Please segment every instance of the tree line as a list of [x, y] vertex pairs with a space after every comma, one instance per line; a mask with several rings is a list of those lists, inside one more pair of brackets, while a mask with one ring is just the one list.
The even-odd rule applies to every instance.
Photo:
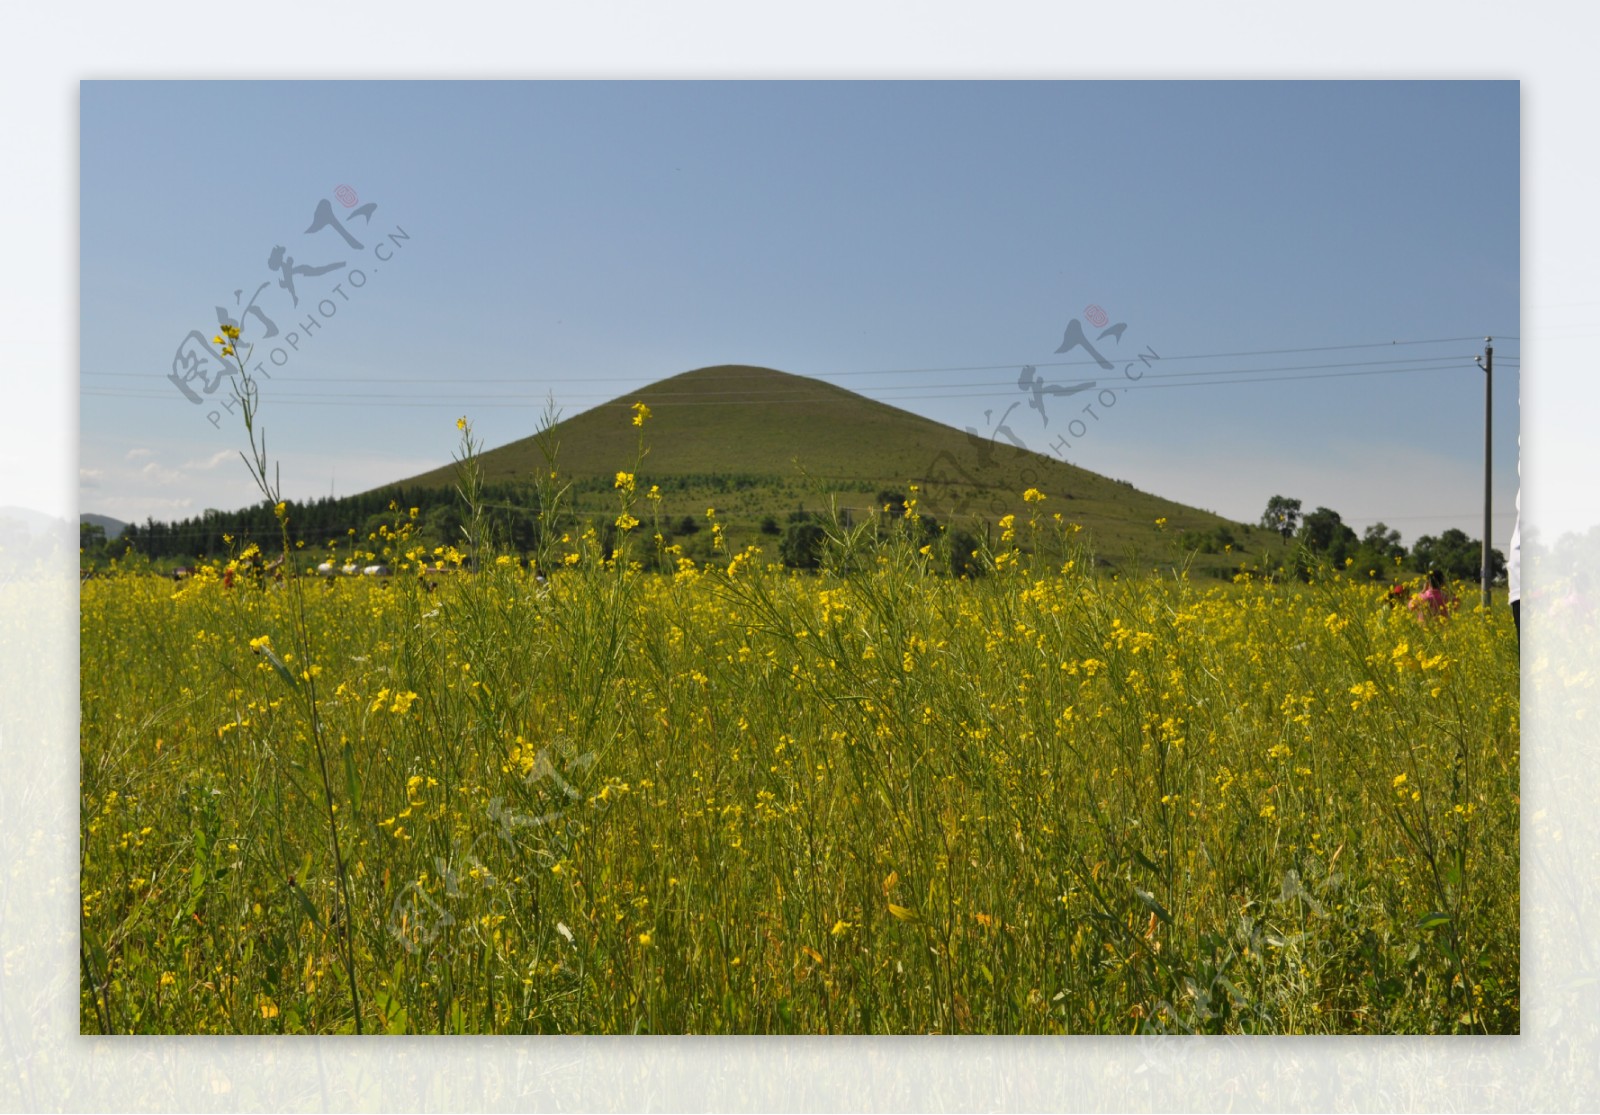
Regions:
[[[368, 537], [382, 526], [394, 527], [397, 514], [408, 518], [415, 507], [415, 539], [430, 546], [459, 543], [465, 518], [459, 497], [453, 488], [416, 488], [392, 487], [344, 497], [324, 497], [309, 501], [286, 501], [292, 536], [310, 549], [349, 542], [353, 530], [357, 546], [367, 548]], [[149, 517], [144, 524], [129, 524], [116, 538], [107, 540], [102, 526], [80, 523], [80, 549], [85, 560], [123, 559], [136, 555], [152, 560], [173, 559], [208, 560], [226, 556], [254, 541], [265, 551], [279, 546], [280, 532], [273, 508], [265, 503], [233, 511], [207, 510], [194, 517], [164, 523]], [[537, 495], [524, 485], [485, 485], [486, 518], [496, 534], [518, 549], [533, 548], [539, 531]]]
[[[1313, 560], [1362, 576], [1389, 577], [1400, 571], [1422, 573], [1437, 570], [1451, 579], [1476, 582], [1480, 579], [1482, 561], [1481, 540], [1474, 539], [1458, 528], [1450, 528], [1438, 535], [1421, 535], [1409, 550], [1400, 543], [1400, 532], [1379, 521], [1368, 526], [1359, 537], [1335, 510], [1320, 506], [1302, 516], [1302, 501], [1275, 494], [1269, 501], [1258, 525], [1278, 532], [1286, 542], [1296, 542], [1295, 569], [1304, 576]], [[1491, 552], [1491, 583], [1504, 578], [1505, 556], [1495, 548]]]

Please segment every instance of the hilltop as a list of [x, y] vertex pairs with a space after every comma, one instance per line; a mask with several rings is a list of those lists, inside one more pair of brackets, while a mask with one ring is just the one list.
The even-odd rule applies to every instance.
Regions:
[[[1048, 496], [1043, 508], [1085, 527], [1101, 555], [1121, 555], [1130, 547], [1167, 549], [1155, 533], [1156, 519], [1165, 519], [1167, 532], [1251, 534], [1250, 528], [1044, 455], [1018, 449], [1004, 441], [987, 445], [956, 429], [827, 383], [758, 366], [719, 365], [672, 376], [566, 419], [554, 426], [559, 472], [572, 480], [579, 510], [600, 512], [611, 505], [611, 484], [616, 472], [633, 469], [640, 430], [631, 424], [633, 403], [644, 402], [653, 414], [643, 430], [649, 453], [638, 470], [640, 486], [661, 485], [664, 515], [701, 515], [713, 505], [734, 539], [753, 531], [764, 517], [823, 508], [829, 495], [858, 515], [880, 511], [879, 492], [905, 493], [915, 483], [922, 510], [951, 525], [980, 530], [1008, 513], [1023, 513], [1022, 491], [1036, 487]], [[535, 436], [530, 436], [481, 454], [486, 481], [494, 485], [523, 483], [546, 466]], [[409, 491], [452, 486], [457, 478], [451, 465], [396, 482], [392, 487]]]

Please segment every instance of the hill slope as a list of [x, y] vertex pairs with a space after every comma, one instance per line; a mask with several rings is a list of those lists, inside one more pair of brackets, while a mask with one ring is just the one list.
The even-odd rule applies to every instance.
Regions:
[[109, 516], [93, 513], [80, 513], [80, 523], [88, 525], [98, 525], [103, 529], [108, 540], [114, 539], [124, 531], [128, 524]]
[[[661, 484], [666, 515], [701, 514], [710, 505], [734, 528], [803, 506], [818, 509], [829, 492], [858, 513], [878, 510], [876, 494], [918, 485], [922, 509], [943, 521], [965, 526], [1023, 511], [1022, 491], [1037, 487], [1048, 497], [1043, 509], [1085, 526], [1102, 554], [1153, 543], [1156, 519], [1167, 519], [1167, 531], [1211, 531], [1226, 522], [1215, 515], [1136, 490], [1132, 486], [1003, 442], [985, 445], [956, 429], [826, 383], [765, 368], [722, 364], [662, 380], [563, 421], [555, 427], [560, 472], [573, 479], [580, 509], [609, 507], [609, 489], [616, 472], [632, 469], [641, 430], [631, 425], [633, 403], [643, 401], [653, 412], [642, 431], [649, 453], [638, 470], [640, 487]], [[523, 481], [545, 465], [535, 438], [531, 436], [482, 454], [486, 481]], [[454, 467], [445, 467], [398, 482], [399, 487], [444, 487], [455, 483]]]

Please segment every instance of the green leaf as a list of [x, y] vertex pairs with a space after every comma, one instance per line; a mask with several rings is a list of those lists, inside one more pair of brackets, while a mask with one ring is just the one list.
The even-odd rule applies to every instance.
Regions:
[[291, 885], [289, 889], [291, 893], [297, 901], [302, 910], [318, 929], [324, 929], [322, 921], [310, 899], [300, 887]]
[[384, 1033], [404, 1033], [411, 1028], [411, 1021], [406, 1016], [405, 1009], [395, 997], [385, 990], [373, 993], [373, 1005], [378, 1007], [378, 1016], [384, 1026]]
[[1434, 929], [1449, 923], [1451, 919], [1446, 913], [1434, 911], [1421, 916], [1416, 923], [1416, 928], [1427, 929]]
[[1138, 848], [1135, 847], [1131, 849], [1133, 858], [1141, 865], [1153, 873], [1160, 875], [1162, 870], [1153, 862]]
[[351, 804], [352, 817], [358, 816], [360, 808], [360, 783], [357, 775], [353, 753], [351, 746], [347, 741], [342, 748], [348, 797]]
[[1148, 910], [1156, 915], [1159, 919], [1167, 924], [1172, 924], [1171, 915], [1151, 893], [1139, 888], [1135, 887], [1134, 892], [1139, 900]]
[[198, 907], [205, 891], [207, 879], [205, 868], [203, 862], [197, 862], [192, 866], [188, 898], [179, 920], [194, 914]]
[[277, 673], [292, 687], [298, 684], [297, 680], [282, 661], [270, 647], [262, 646], [262, 650]]

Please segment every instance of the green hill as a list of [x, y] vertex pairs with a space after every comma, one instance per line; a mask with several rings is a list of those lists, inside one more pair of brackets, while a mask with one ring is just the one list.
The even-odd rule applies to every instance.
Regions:
[[[641, 431], [649, 451], [638, 471], [639, 490], [661, 486], [663, 518], [700, 517], [713, 506], [735, 544], [757, 534], [762, 519], [824, 508], [829, 494], [858, 517], [882, 510], [877, 495], [918, 485], [920, 508], [945, 524], [979, 531], [1008, 513], [1024, 514], [1023, 490], [1037, 488], [1048, 496], [1042, 510], [1083, 525], [1101, 556], [1116, 561], [1136, 552], [1170, 559], [1178, 532], [1233, 535], [1236, 550], [1255, 551], [1270, 535], [1043, 455], [1020, 450], [1004, 441], [984, 445], [964, 432], [821, 381], [763, 368], [725, 364], [683, 373], [629, 393], [556, 424], [557, 468], [572, 481], [576, 509], [597, 514], [615, 505], [611, 485], [617, 471], [632, 471]], [[493, 484], [526, 482], [546, 466], [535, 436], [482, 453], [485, 481]], [[452, 465], [397, 482], [404, 489], [451, 486], [457, 479]], [[642, 430], [632, 424], [634, 402], [644, 402], [653, 414]], [[1199, 565], [1232, 566], [1240, 559], [1219, 553]], [[1164, 538], [1155, 525], [1166, 519]]]
[[80, 513], [80, 523], [84, 525], [98, 526], [103, 529], [105, 538], [109, 540], [114, 539], [124, 531], [129, 524], [109, 516], [93, 513]]

